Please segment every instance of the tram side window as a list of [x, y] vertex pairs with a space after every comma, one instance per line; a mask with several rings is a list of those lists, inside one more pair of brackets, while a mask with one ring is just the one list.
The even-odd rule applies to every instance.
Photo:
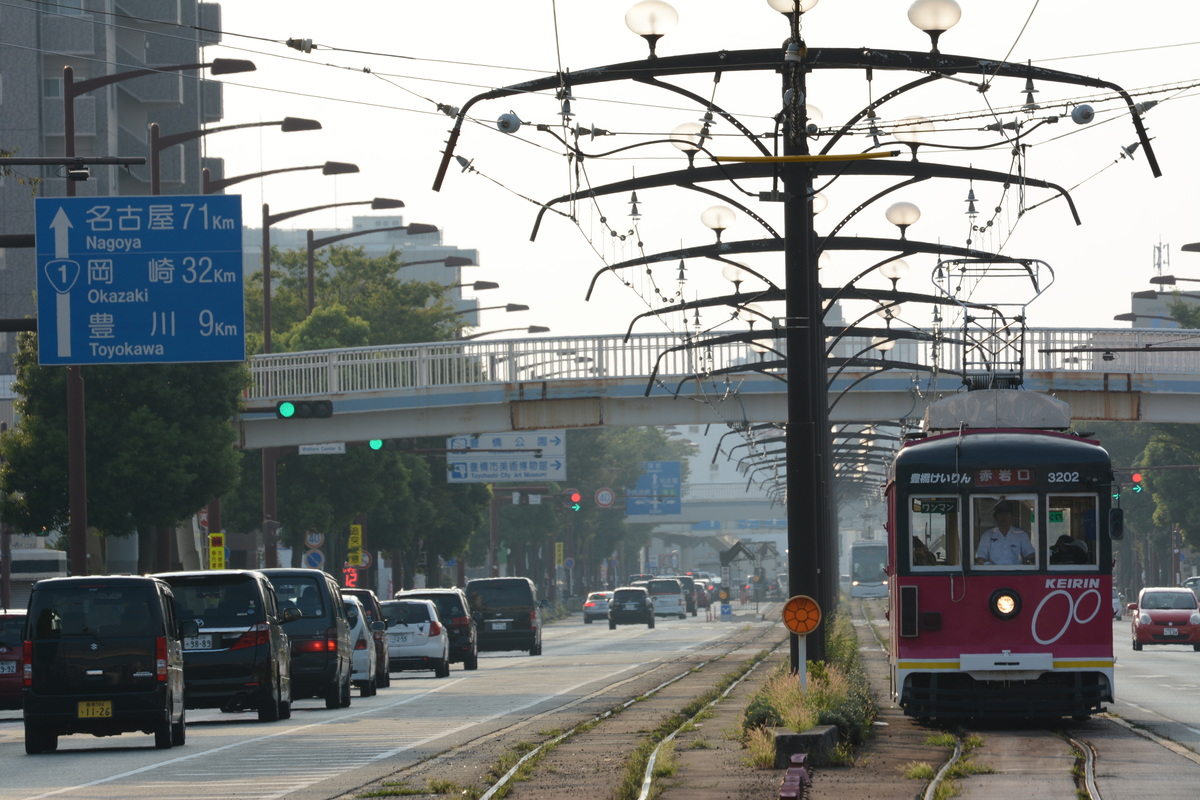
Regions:
[[978, 566], [1004, 568], [1036, 568], [1037, 556], [1029, 531], [1033, 529], [1035, 518], [1036, 497], [1032, 496], [975, 495], [971, 499], [972, 527], [975, 550], [974, 563]]
[[1097, 497], [1093, 495], [1049, 495], [1048, 499], [1047, 540], [1049, 544], [1048, 561], [1052, 569], [1065, 565], [1094, 567], [1098, 564], [1097, 543]]
[[910, 532], [912, 536], [910, 543], [910, 566], [916, 570], [933, 567], [958, 567], [961, 563], [959, 499], [955, 497], [915, 496], [911, 498]]

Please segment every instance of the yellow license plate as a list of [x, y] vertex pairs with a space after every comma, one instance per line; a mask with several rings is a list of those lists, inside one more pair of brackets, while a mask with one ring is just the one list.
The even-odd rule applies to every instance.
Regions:
[[112, 701], [80, 701], [78, 704], [78, 718], [107, 718], [112, 717]]

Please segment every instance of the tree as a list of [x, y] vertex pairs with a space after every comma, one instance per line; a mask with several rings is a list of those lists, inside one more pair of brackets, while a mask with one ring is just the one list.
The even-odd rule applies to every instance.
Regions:
[[[88, 524], [103, 535], [118, 536], [174, 525], [235, 485], [239, 470], [233, 422], [248, 375], [243, 363], [221, 364], [103, 365], [82, 367], [86, 390]], [[16, 359], [19, 426], [0, 444], [5, 460], [0, 477], [3, 518], [20, 530], [37, 532], [66, 526], [70, 518], [67, 486], [66, 371], [60, 367], [43, 367], [37, 363], [36, 334], [22, 334]], [[153, 570], [153, 536], [140, 536], [139, 570]]]
[[[350, 340], [340, 340], [325, 346], [338, 347], [428, 342], [447, 340], [462, 326], [462, 320], [446, 300], [447, 286], [434, 282], [405, 281], [399, 277], [403, 262], [399, 251], [394, 250], [383, 256], [367, 257], [363, 248], [333, 245], [314, 254], [314, 310], [342, 308], [350, 318], [367, 322], [366, 341], [361, 341], [361, 331], [355, 327], [347, 330]], [[297, 349], [286, 345], [290, 332], [308, 318], [307, 252], [303, 250], [285, 251], [272, 249], [272, 333], [274, 349], [281, 352]], [[248, 331], [262, 332], [262, 274], [260, 270], [248, 277], [246, 283], [246, 322]], [[254, 352], [261, 352], [261, 335], [256, 335]]]
[[1181, 293], [1176, 291], [1171, 302], [1167, 304], [1170, 316], [1184, 328], [1193, 329], [1200, 328], [1200, 306], [1188, 304], [1183, 299]]
[[[475, 487], [447, 487], [443, 473], [417, 454], [392, 451], [375, 452], [352, 444], [343, 456], [284, 455], [278, 463], [276, 475], [283, 540], [293, 545], [297, 558], [305, 533], [311, 529], [327, 533], [332, 564], [344, 549], [343, 532], [359, 513], [367, 514], [368, 540], [372, 549], [409, 553], [408, 563], [424, 543], [427, 563], [436, 570], [438, 556], [451, 557], [463, 549], [482, 517], [488, 498]], [[364, 249], [336, 246], [319, 251], [314, 259], [314, 310], [308, 313], [307, 251], [273, 251], [272, 324], [274, 350], [281, 352], [448, 340], [463, 322], [446, 300], [447, 287], [439, 283], [404, 281], [398, 276], [403, 263], [397, 250], [380, 257], [366, 257]], [[251, 468], [227, 505], [236, 511], [230, 518], [247, 530], [257, 528], [261, 519], [261, 470]], [[247, 328], [254, 332], [253, 347], [261, 351], [262, 272], [247, 278]]]

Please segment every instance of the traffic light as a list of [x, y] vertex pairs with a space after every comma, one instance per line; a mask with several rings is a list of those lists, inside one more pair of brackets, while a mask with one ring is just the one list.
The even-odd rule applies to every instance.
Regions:
[[373, 439], [368, 441], [368, 448], [378, 451], [382, 450], [387, 451], [393, 450], [410, 451], [414, 450], [414, 442], [410, 439]]
[[333, 412], [332, 402], [328, 400], [285, 400], [276, 403], [275, 411], [278, 419], [305, 419], [310, 418], [321, 419], [331, 417]]
[[1142, 492], [1144, 489], [1142, 482], [1143, 475], [1139, 472], [1134, 472], [1131, 477], [1133, 484], [1133, 490], [1136, 494]]
[[562, 494], [562, 504], [565, 509], [575, 511], [579, 511], [581, 507], [582, 494], [577, 489], [567, 489]]

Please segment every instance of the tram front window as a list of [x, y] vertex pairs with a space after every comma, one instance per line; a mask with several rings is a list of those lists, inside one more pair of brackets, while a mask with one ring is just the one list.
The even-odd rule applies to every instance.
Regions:
[[1049, 544], [1048, 561], [1051, 568], [1074, 567], [1096, 567], [1098, 562], [1097, 547], [1097, 511], [1098, 499], [1096, 495], [1050, 495], [1048, 499], [1047, 540]]
[[978, 566], [1004, 568], [1036, 568], [1037, 555], [1029, 532], [1034, 526], [1035, 497], [1017, 497], [1011, 496], [975, 496], [971, 498], [972, 527], [975, 550], [974, 563]]
[[911, 567], [918, 570], [935, 567], [958, 567], [961, 562], [960, 546], [959, 501], [958, 497], [914, 496], [911, 500], [910, 530], [912, 535], [909, 555]]

